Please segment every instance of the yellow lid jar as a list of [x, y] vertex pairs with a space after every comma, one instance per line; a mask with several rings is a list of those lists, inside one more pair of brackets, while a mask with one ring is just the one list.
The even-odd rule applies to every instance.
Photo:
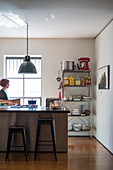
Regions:
[[75, 85], [75, 78], [73, 77], [69, 77], [69, 85]]

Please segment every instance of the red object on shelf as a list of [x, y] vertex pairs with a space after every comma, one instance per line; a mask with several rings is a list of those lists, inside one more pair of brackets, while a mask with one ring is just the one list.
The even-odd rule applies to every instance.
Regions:
[[59, 91], [59, 99], [62, 100], [61, 95], [61, 91]]
[[60, 82], [58, 89], [61, 89], [61, 84]]
[[81, 63], [85, 63], [85, 67], [82, 69], [80, 70], [90, 70], [89, 67], [88, 63], [90, 60], [90, 58], [84, 57], [85, 58], [80, 58], [77, 60]]

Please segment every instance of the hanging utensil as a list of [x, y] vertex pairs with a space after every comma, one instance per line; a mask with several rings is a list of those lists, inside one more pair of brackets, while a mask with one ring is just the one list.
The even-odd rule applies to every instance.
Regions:
[[58, 77], [56, 79], [59, 83], [61, 80], [60, 74], [60, 70], [58, 70]]

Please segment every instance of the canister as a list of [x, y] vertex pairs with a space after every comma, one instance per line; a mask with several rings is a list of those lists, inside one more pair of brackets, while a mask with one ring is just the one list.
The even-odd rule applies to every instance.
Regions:
[[69, 96], [69, 100], [72, 101], [72, 96]]
[[88, 84], [90, 87], [91, 83], [91, 77], [88, 77]]
[[75, 78], [73, 77], [69, 77], [69, 85], [75, 85]]
[[74, 85], [81, 85], [80, 76], [77, 76], [76, 79], [75, 83], [77, 83]]
[[64, 77], [63, 84], [64, 86], [69, 85], [69, 79], [66, 77]]
[[85, 86], [85, 77], [81, 77], [81, 85], [84, 86]]
[[86, 86], [90, 86], [91, 84], [91, 77], [87, 77], [85, 80], [85, 84]]

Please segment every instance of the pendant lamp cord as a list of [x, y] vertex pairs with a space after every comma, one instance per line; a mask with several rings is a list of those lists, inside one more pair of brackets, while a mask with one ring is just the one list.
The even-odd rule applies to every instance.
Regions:
[[28, 28], [29, 26], [27, 21], [25, 21], [25, 22], [27, 26], [27, 57], [28, 55]]

